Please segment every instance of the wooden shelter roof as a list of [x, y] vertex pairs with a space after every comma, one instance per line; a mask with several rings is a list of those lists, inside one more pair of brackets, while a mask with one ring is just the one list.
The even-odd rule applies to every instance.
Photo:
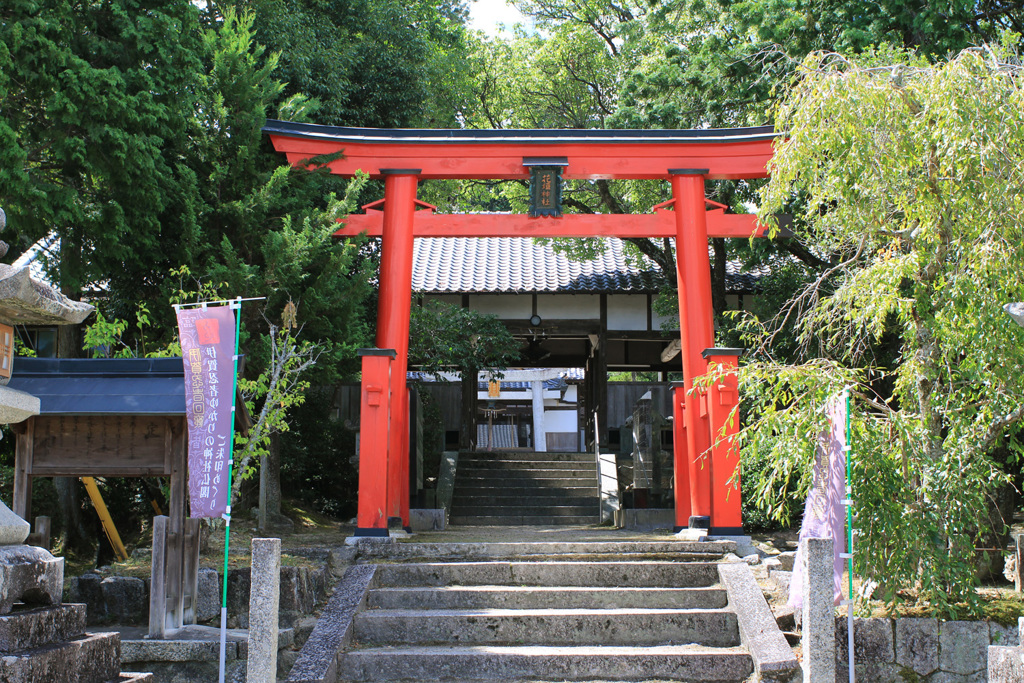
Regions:
[[[9, 387], [37, 396], [40, 400], [40, 415], [59, 415], [100, 416], [185, 415], [184, 367], [181, 357], [116, 359], [17, 358], [14, 362]], [[251, 426], [251, 418], [238, 396], [236, 414], [236, 426], [244, 432]]]

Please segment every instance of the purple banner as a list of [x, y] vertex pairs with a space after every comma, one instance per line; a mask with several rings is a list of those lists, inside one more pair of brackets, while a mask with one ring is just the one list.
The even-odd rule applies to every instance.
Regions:
[[[841, 588], [844, 563], [840, 553], [845, 552], [845, 531], [846, 511], [843, 503], [846, 485], [846, 453], [844, 449], [846, 436], [846, 402], [843, 394], [838, 394], [825, 405], [830, 424], [819, 437], [813, 474], [813, 486], [808, 495], [799, 538], [832, 538], [834, 542], [834, 577], [835, 603], [839, 604], [843, 597]], [[802, 608], [803, 562], [801, 546], [797, 552], [794, 564], [788, 604], [796, 609]]]
[[188, 432], [188, 483], [191, 517], [220, 517], [226, 510], [229, 483], [228, 477], [233, 425], [232, 416], [235, 343], [235, 311], [227, 305], [218, 307], [178, 309], [177, 314], [183, 361]]

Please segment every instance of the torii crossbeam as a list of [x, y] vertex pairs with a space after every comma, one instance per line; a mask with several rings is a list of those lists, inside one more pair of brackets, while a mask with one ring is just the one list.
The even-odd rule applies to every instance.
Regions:
[[[775, 134], [771, 127], [688, 130], [535, 130], [363, 129], [268, 121], [264, 129], [275, 147], [296, 167], [327, 166], [332, 173], [350, 177], [361, 171], [385, 182], [385, 198], [364, 207], [365, 213], [348, 217], [336, 235], [342, 237], [365, 233], [383, 238], [376, 347], [363, 353], [357, 536], [387, 536], [389, 517], [409, 524], [407, 365], [413, 246], [415, 237], [585, 237], [675, 237], [683, 381], [674, 387], [675, 528], [700, 527], [719, 535], [742, 534], [736, 419], [729, 420], [738, 402], [735, 370], [738, 350], [714, 348], [708, 237], [763, 237], [764, 231], [752, 215], [731, 214], [705, 198], [705, 179], [748, 179], [766, 177]], [[642, 215], [570, 215], [543, 217], [509, 214], [442, 215], [416, 197], [417, 182], [426, 179], [529, 179], [531, 165], [556, 165], [565, 179], [662, 179], [670, 182], [673, 197]], [[694, 387], [694, 380], [715, 364], [733, 370], [706, 390]]]

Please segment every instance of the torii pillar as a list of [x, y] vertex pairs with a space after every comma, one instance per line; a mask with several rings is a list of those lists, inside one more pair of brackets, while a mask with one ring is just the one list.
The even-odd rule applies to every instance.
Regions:
[[384, 530], [389, 519], [400, 518], [402, 526], [409, 530], [409, 413], [407, 379], [413, 250], [416, 197], [419, 169], [381, 169], [385, 186], [376, 344], [381, 349], [394, 349], [396, 355], [390, 373], [390, 394], [391, 398], [387, 446], [387, 477]]
[[740, 495], [728, 496], [727, 483], [736, 477], [739, 464], [734, 441], [735, 429], [731, 429], [728, 440], [721, 438], [720, 432], [729, 427], [730, 410], [738, 400], [733, 378], [726, 389], [720, 390], [721, 382], [714, 385], [711, 392], [694, 388], [694, 379], [707, 373], [710, 358], [719, 366], [725, 358], [733, 357], [730, 368], [735, 368], [735, 357], [726, 350], [715, 349], [705, 196], [705, 179], [708, 169], [669, 169], [675, 213], [677, 286], [680, 326], [681, 354], [684, 382], [673, 387], [675, 499], [675, 529], [692, 528], [708, 529], [711, 534], [741, 534]]
[[[706, 455], [710, 444], [710, 429], [706, 415], [701, 415], [702, 394], [693, 391], [694, 378], [706, 372], [706, 363], [701, 355], [702, 350], [713, 346], [714, 337], [707, 227], [705, 213], [705, 169], [670, 169], [676, 229], [676, 252], [677, 286], [681, 340], [681, 356], [684, 379], [683, 392], [675, 391], [676, 402], [682, 399], [682, 431], [676, 426], [675, 453], [676, 473], [686, 469], [688, 488], [676, 485], [676, 528], [698, 527], [709, 528], [711, 515], [710, 470]], [[690, 500], [679, 500], [686, 495]]]

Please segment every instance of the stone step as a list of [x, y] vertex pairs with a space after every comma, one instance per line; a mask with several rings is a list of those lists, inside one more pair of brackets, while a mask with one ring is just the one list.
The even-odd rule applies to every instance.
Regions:
[[483, 647], [449, 646], [427, 647], [390, 647], [353, 650], [339, 656], [339, 668], [352, 681], [404, 680], [409, 681], [508, 681], [571, 680], [640, 681], [663, 680], [699, 682], [740, 683], [753, 674], [753, 664], [748, 653], [742, 648], [714, 649], [694, 645], [642, 647], [607, 646], [564, 647], [546, 646], [488, 646]]
[[0, 652], [16, 652], [71, 640], [86, 632], [86, 604], [65, 603], [57, 606], [22, 609], [0, 616]]
[[547, 645], [678, 645], [694, 643], [712, 647], [730, 647], [740, 645], [736, 616], [733, 612], [724, 610], [642, 608], [622, 609], [516, 609], [487, 608], [460, 610], [372, 610], [357, 614], [354, 624], [356, 641], [362, 644], [436, 644], [445, 643], [496, 644], [543, 643]]
[[451, 516], [448, 523], [453, 526], [582, 526], [599, 524], [601, 520], [598, 515], [582, 516], [548, 516], [526, 515], [514, 515], [510, 516]]
[[590, 500], [586, 504], [574, 505], [550, 504], [546, 505], [530, 504], [515, 505], [511, 504], [490, 504], [472, 505], [460, 503], [453, 503], [451, 515], [457, 517], [493, 517], [516, 516], [596, 516], [600, 514], [598, 500]]
[[663, 608], [686, 609], [721, 609], [727, 607], [727, 593], [721, 586], [694, 588], [646, 588], [545, 586], [537, 587], [511, 586], [450, 586], [444, 587], [387, 588], [371, 590], [366, 598], [369, 609], [431, 609], [445, 610], [481, 608], [528, 609], [551, 608], [580, 609], [618, 609], [646, 607], [656, 605]]
[[574, 487], [585, 486], [589, 488], [597, 488], [597, 475], [592, 472], [588, 475], [581, 474], [567, 476], [545, 477], [506, 476], [494, 477], [464, 477], [455, 481], [455, 490], [460, 490], [464, 488], [488, 488], [496, 493], [512, 488], [531, 488], [535, 493], [539, 489], [557, 489], [565, 487]]
[[498, 462], [506, 460], [529, 461], [533, 460], [538, 461], [587, 462], [595, 462], [595, 455], [590, 453], [552, 452], [518, 451], [478, 451], [460, 454], [458, 461], [459, 465], [468, 462]]
[[99, 633], [95, 634], [85, 634], [67, 641], [13, 653], [6, 653], [0, 659], [0, 681], [20, 682], [39, 681], [66, 681], [70, 683], [88, 683], [118, 679], [120, 672], [120, 660], [119, 637], [116, 633]]
[[556, 491], [550, 491], [533, 492], [527, 495], [503, 495], [504, 491], [498, 490], [493, 495], [477, 494], [472, 495], [456, 493], [453, 497], [452, 508], [482, 506], [493, 506], [497, 507], [512, 506], [516, 507], [549, 506], [553, 505], [562, 506], [598, 505], [598, 495], [580, 495], [566, 496]]
[[458, 465], [458, 470], [484, 470], [488, 471], [499, 470], [518, 470], [522, 469], [531, 470], [558, 469], [597, 469], [592, 455], [590, 462], [557, 460], [520, 460], [516, 459], [504, 460], [482, 460], [460, 461]]
[[493, 498], [498, 497], [518, 499], [531, 496], [550, 497], [556, 497], [560, 499], [585, 498], [595, 498], [599, 492], [597, 485], [558, 486], [539, 486], [532, 484], [528, 486], [516, 487], [489, 485], [465, 486], [458, 486], [453, 493], [453, 500], [462, 497], [482, 497]]
[[599, 541], [581, 542], [565, 541], [561, 542], [444, 543], [428, 543], [408, 542], [363, 545], [360, 550], [363, 560], [412, 561], [434, 563], [443, 561], [522, 560], [550, 562], [572, 560], [582, 555], [600, 561], [634, 561], [652, 555], [666, 555], [673, 561], [697, 561], [718, 559], [736, 549], [735, 541]]
[[564, 466], [541, 468], [504, 468], [464, 467], [460, 465], [456, 474], [456, 481], [463, 479], [484, 479], [488, 478], [501, 479], [556, 479], [596, 477], [597, 467]]
[[626, 561], [614, 562], [598, 561], [594, 562], [580, 561], [566, 562], [552, 561], [543, 563], [521, 562], [469, 562], [386, 564], [377, 567], [376, 587], [448, 586], [453, 585], [476, 586], [573, 586], [596, 587], [707, 587], [718, 583], [718, 569], [714, 562], [678, 562], [666, 561], [644, 562]]

